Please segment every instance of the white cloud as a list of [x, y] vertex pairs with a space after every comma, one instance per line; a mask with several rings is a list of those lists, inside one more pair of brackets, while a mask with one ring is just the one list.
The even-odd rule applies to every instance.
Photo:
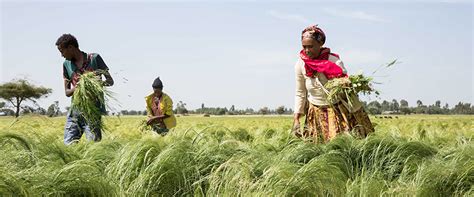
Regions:
[[301, 15], [295, 14], [291, 14], [279, 12], [274, 10], [271, 10], [266, 13], [273, 17], [278, 19], [283, 20], [299, 22], [306, 24], [310, 23], [311, 21], [307, 18]]
[[363, 11], [354, 11], [344, 10], [332, 8], [324, 8], [323, 11], [331, 15], [341, 17], [356, 19], [368, 21], [373, 22], [389, 22], [385, 19], [384, 19], [381, 17], [371, 14], [369, 14]]

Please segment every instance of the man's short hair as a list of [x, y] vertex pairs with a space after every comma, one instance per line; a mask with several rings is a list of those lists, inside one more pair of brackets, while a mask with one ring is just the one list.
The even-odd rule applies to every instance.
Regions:
[[79, 47], [77, 39], [72, 35], [70, 34], [62, 34], [64, 35], [60, 36], [56, 42], [56, 46], [65, 47], [69, 47], [67, 46], [71, 45], [77, 48]]

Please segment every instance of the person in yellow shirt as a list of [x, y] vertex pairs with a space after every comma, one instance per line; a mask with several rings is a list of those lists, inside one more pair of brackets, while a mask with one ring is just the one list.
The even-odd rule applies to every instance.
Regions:
[[176, 126], [176, 119], [172, 111], [173, 105], [172, 99], [168, 95], [162, 91], [163, 89], [163, 84], [159, 77], [154, 80], [152, 85], [153, 89], [153, 93], [145, 97], [147, 107], [147, 117], [148, 115], [147, 125], [150, 125], [154, 131], [163, 136], [164, 136], [168, 133], [170, 129]]

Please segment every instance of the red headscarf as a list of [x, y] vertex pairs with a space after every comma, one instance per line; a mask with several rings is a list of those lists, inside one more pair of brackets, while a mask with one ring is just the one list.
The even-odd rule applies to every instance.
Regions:
[[323, 74], [329, 79], [337, 78], [342, 77], [347, 77], [347, 76], [343, 71], [341, 67], [340, 67], [336, 64], [328, 60], [330, 54], [331, 55], [338, 57], [338, 55], [330, 53], [330, 49], [328, 48], [322, 48], [320, 54], [316, 59], [312, 59], [307, 56], [304, 51], [305, 50], [301, 50], [300, 54], [300, 58], [304, 61], [305, 65], [306, 75], [309, 77], [314, 77], [315, 73], [318, 72]]

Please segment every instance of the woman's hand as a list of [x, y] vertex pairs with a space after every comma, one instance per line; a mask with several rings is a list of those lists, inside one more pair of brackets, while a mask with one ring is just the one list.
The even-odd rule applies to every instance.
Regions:
[[300, 113], [299, 115], [298, 113], [294, 115], [294, 119], [292, 131], [295, 134], [300, 133]]

